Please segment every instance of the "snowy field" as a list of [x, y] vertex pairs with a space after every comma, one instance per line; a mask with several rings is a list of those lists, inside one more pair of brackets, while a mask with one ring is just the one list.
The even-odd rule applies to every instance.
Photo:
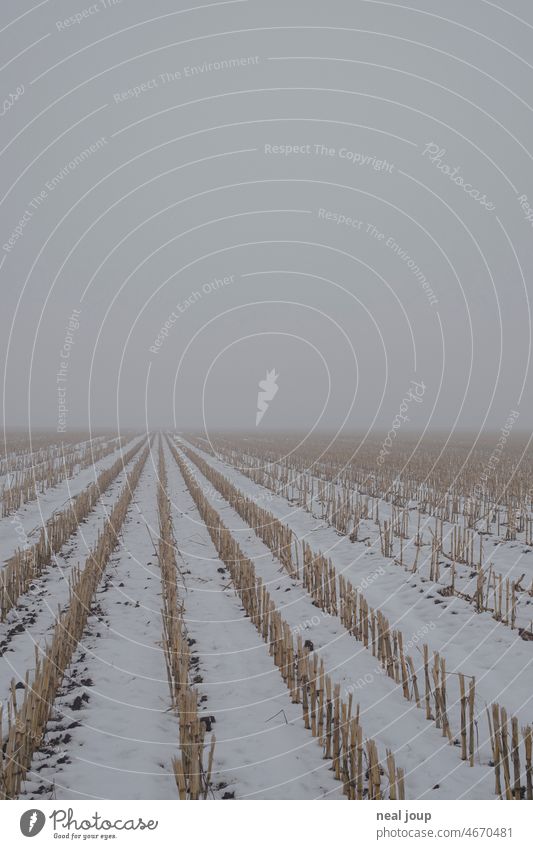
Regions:
[[[515, 605], [512, 622], [476, 605], [471, 589], [473, 563], [449, 561], [446, 541], [437, 553], [438, 571], [431, 556], [433, 518], [423, 506], [411, 501], [400, 534], [392, 534], [391, 549], [383, 553], [383, 529], [396, 521], [392, 500], [372, 495], [372, 515], [357, 515], [357, 531], [340, 532], [325, 506], [322, 472], [316, 470], [287, 487], [282, 464], [269, 463], [269, 487], [258, 482], [255, 448], [247, 441], [236, 464], [234, 448], [221, 441], [216, 452], [194, 435], [156, 434], [123, 442], [95, 463], [48, 489], [18, 511], [16, 526], [9, 516], [0, 520], [2, 562], [14, 553], [24, 532], [27, 549], [36, 544], [40, 528], [123, 456], [132, 454], [99, 495], [94, 507], [0, 623], [0, 691], [3, 744], [0, 778], [3, 797], [70, 799], [347, 799], [351, 798], [484, 799], [527, 796], [532, 771], [526, 745], [533, 718], [532, 641], [527, 638], [533, 576], [533, 553], [527, 544], [528, 525], [524, 518], [513, 533], [491, 521], [474, 528], [493, 569], [513, 582]], [[316, 560], [328, 562], [328, 590], [335, 598], [326, 604], [305, 576], [305, 564]], [[346, 620], [349, 599], [356, 595], [371, 623], [369, 640]], [[44, 700], [43, 669], [50, 658], [60, 658], [60, 674]], [[327, 496], [346, 500], [346, 480], [331, 479]], [[175, 678], [171, 664], [178, 656], [186, 662], [181, 681]], [[454, 521], [442, 521], [442, 540], [454, 537]], [[283, 632], [283, 660], [279, 660], [276, 630], [277, 621]], [[368, 494], [355, 487], [349, 497], [351, 507]], [[305, 676], [312, 664], [322, 670], [320, 682]], [[82, 593], [97, 561], [98, 567], [88, 597]], [[267, 531], [270, 524], [285, 541], [280, 548]], [[186, 697], [194, 701], [194, 724], [184, 706]], [[453, 592], [449, 591], [452, 565], [456, 573]], [[63, 653], [60, 643], [75, 634]], [[171, 651], [169, 633], [178, 635]]]

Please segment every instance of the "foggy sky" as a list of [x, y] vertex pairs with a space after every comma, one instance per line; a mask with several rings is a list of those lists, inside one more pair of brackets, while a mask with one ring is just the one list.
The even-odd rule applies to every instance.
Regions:
[[409, 402], [405, 429], [499, 429], [512, 409], [520, 412], [516, 428], [531, 430], [530, 321], [533, 198], [532, 11], [529, 2], [413, 2], [408, 9], [393, 2], [250, 0], [229, 3], [60, 2], [31, 3], [4, 0], [0, 14], [3, 64], [1, 270], [3, 296], [0, 325], [5, 425], [57, 427], [61, 402], [65, 427], [255, 428], [259, 380], [275, 369], [278, 389], [258, 428], [387, 429], [414, 381], [424, 387], [422, 402]]

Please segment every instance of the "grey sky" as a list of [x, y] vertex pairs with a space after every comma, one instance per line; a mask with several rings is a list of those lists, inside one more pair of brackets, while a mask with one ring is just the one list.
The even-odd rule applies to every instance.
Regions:
[[[411, 2], [298, 2], [174, 3], [167, 0], [39, 3], [4, 0], [0, 14], [2, 49], [1, 267], [3, 306], [0, 317], [1, 356], [5, 369], [5, 423], [57, 427], [59, 398], [64, 400], [66, 427], [105, 426], [254, 427], [259, 382], [271, 368], [279, 374], [278, 389], [260, 427], [387, 427], [413, 379], [425, 383], [423, 403], [412, 406], [406, 428], [500, 428], [512, 408], [520, 412], [517, 428], [530, 430], [532, 398], [529, 368], [532, 222], [528, 220], [528, 202], [533, 208], [532, 11], [529, 2]], [[66, 359], [62, 356], [69, 319], [79, 309]]]

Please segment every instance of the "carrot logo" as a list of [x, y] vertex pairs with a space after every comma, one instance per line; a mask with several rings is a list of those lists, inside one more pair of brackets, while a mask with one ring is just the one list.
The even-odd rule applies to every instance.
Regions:
[[271, 401], [273, 400], [279, 389], [277, 382], [279, 376], [274, 369], [266, 372], [266, 378], [258, 382], [259, 390], [257, 400], [256, 427], [258, 426], [267, 410]]
[[46, 817], [42, 811], [35, 809], [31, 809], [22, 814], [20, 821], [20, 829], [23, 835], [27, 837], [32, 837], [37, 835], [43, 828], [46, 821]]

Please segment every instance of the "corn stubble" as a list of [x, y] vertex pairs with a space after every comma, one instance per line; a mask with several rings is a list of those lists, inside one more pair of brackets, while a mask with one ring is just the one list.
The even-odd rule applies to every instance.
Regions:
[[216, 737], [212, 735], [207, 756], [207, 765], [204, 766], [206, 726], [200, 719], [198, 712], [198, 692], [189, 685], [190, 654], [186, 628], [183, 620], [184, 606], [178, 595], [178, 570], [169, 499], [167, 492], [168, 484], [162, 442], [160, 438], [158, 469], [158, 484], [159, 536], [158, 555], [161, 572], [163, 606], [162, 610], [163, 628], [163, 642], [166, 666], [173, 710], [177, 713], [179, 720], [179, 739], [180, 757], [173, 757], [172, 764], [180, 800], [206, 798], [209, 794]]
[[74, 497], [66, 508], [53, 514], [41, 530], [37, 542], [25, 549], [18, 549], [8, 561], [0, 574], [0, 621], [5, 621], [7, 615], [16, 605], [19, 599], [30, 587], [31, 583], [42, 575], [44, 569], [52, 563], [54, 555], [58, 553], [67, 540], [75, 533], [81, 521], [87, 517], [101, 496], [140, 450], [144, 440], [141, 440], [124, 455], [116, 460], [111, 467], [101, 472], [97, 479], [78, 495]]
[[[498, 705], [492, 705], [492, 714], [476, 708], [476, 678], [466, 672], [447, 674], [445, 654], [431, 651], [426, 643], [422, 647], [422, 662], [417, 666], [413, 657], [404, 653], [404, 636], [399, 629], [391, 629], [387, 618], [369, 605], [362, 592], [342, 575], [338, 576], [330, 559], [312, 549], [305, 540], [298, 543], [291, 530], [254, 500], [247, 497], [222, 474], [186, 445], [181, 445], [182, 453], [190, 460], [189, 474], [195, 466], [268, 547], [292, 577], [300, 577], [315, 606], [340, 619], [347, 631], [378, 659], [385, 673], [402, 687], [403, 697], [425, 711], [426, 719], [433, 722], [450, 744], [459, 746], [461, 760], [475, 767], [478, 735], [483, 732], [491, 742], [496, 780], [495, 793], [502, 798], [512, 799], [531, 798], [531, 773], [532, 739], [530, 725], [519, 736], [517, 718], [511, 720], [512, 740], [507, 742], [507, 711]], [[357, 540], [358, 520], [375, 516], [379, 527], [382, 555], [392, 557], [392, 538], [406, 534], [405, 512], [394, 514], [391, 523], [380, 524], [378, 504], [359, 506], [353, 523], [348, 520], [347, 510], [354, 507], [346, 493], [340, 499], [318, 486], [326, 505], [323, 517], [340, 533]], [[278, 494], [291, 495], [290, 499], [311, 512], [313, 484], [301, 471], [298, 480], [299, 499], [289, 487], [289, 471], [277, 470], [261, 455], [264, 468], [247, 454], [246, 467], [240, 458], [241, 471]], [[517, 582], [507, 581], [504, 593], [501, 579], [492, 570], [495, 600], [492, 611], [501, 623], [513, 627]], [[457, 562], [474, 563], [473, 531], [455, 529], [450, 542], [450, 556]], [[475, 603], [477, 612], [489, 610], [486, 601], [489, 583], [482, 580], [480, 564], [477, 573], [475, 597], [466, 599]], [[442, 520], [437, 519], [432, 547], [432, 580], [438, 580], [437, 557], [442, 550]], [[448, 705], [450, 682], [453, 686], [452, 702], [460, 704], [460, 729], [452, 729], [448, 715]], [[216, 442], [216, 454], [238, 467], [235, 447], [225, 450]], [[456, 517], [459, 508], [456, 502], [451, 509], [450, 518]], [[515, 782], [511, 785], [510, 753]], [[525, 521], [518, 524], [525, 533], [528, 526]], [[482, 558], [482, 543], [480, 543], [480, 563]], [[499, 602], [495, 597], [499, 586]], [[525, 776], [525, 787], [520, 780]]]
[[42, 652], [35, 648], [35, 670], [32, 677], [28, 671], [25, 677], [24, 699], [18, 705], [16, 683], [12, 681], [11, 696], [7, 710], [7, 732], [4, 745], [0, 758], [0, 799], [16, 799], [20, 793], [23, 780], [31, 766], [33, 755], [41, 746], [56, 695], [72, 659], [87, 622], [96, 590], [101, 580], [110, 556], [117, 546], [119, 534], [150, 449], [147, 445], [127, 478], [121, 494], [99, 534], [97, 542], [88, 557], [83, 568], [75, 568], [69, 580], [69, 602], [65, 610], [59, 610], [51, 639]]
[[52, 488], [64, 480], [72, 477], [75, 471], [87, 468], [117, 449], [121, 446], [124, 439], [120, 438], [111, 441], [99, 439], [95, 442], [86, 442], [81, 448], [71, 445], [51, 446], [31, 455], [29, 465], [17, 458], [13, 463], [6, 462], [6, 475], [10, 482], [3, 486], [0, 495], [0, 500], [3, 517], [9, 516], [26, 504], [36, 499], [48, 489]]
[[170, 448], [214, 544], [220, 558], [229, 570], [235, 590], [240, 597], [245, 611], [265, 643], [290, 693], [293, 703], [301, 704], [304, 726], [317, 740], [322, 749], [324, 758], [332, 761], [332, 768], [335, 778], [342, 783], [344, 794], [350, 799], [405, 798], [405, 771], [396, 765], [393, 753], [388, 750], [386, 757], [388, 780], [384, 780], [385, 771], [380, 762], [375, 741], [369, 739], [365, 742], [359, 716], [359, 706], [354, 709], [352, 693], [346, 701], [341, 698], [340, 685], [335, 685], [325, 671], [323, 660], [304, 646], [300, 635], [295, 641], [288, 623], [283, 620], [261, 578], [257, 577], [254, 565], [243, 553], [238, 543], [204, 495], [189, 466], [171, 442]]
[[[533, 732], [501, 704], [478, 705], [473, 670], [451, 671], [446, 655], [423, 644], [413, 653], [405, 634], [388, 620], [311, 541], [298, 539], [290, 527], [243, 492], [196, 451], [167, 437], [167, 442], [247, 616], [265, 644], [294, 704], [300, 705], [303, 727], [314, 737], [347, 799], [406, 799], [405, 771], [396, 764], [395, 752], [365, 737], [353, 691], [344, 695], [325, 669], [324, 660], [284, 621], [263, 581], [198, 483], [197, 469], [265, 544], [286, 574], [299, 583], [313, 606], [337, 618], [358, 647], [372, 655], [403, 698], [432, 723], [466, 768], [480, 765], [479, 738], [490, 741], [495, 796], [509, 800], [533, 799]], [[515, 455], [504, 456], [481, 488], [478, 477], [490, 447], [484, 446], [470, 454], [468, 445], [455, 444], [443, 457], [429, 446], [416, 453], [395, 445], [396, 456], [377, 466], [377, 445], [362, 447], [354, 463], [351, 444], [343, 440], [326, 447], [317, 436], [294, 450], [290, 439], [247, 439], [245, 452], [240, 439], [217, 438], [214, 453], [258, 484], [288, 500], [351, 541], [363, 543], [362, 523], [375, 523], [378, 551], [396, 567], [410, 575], [423, 574], [443, 597], [457, 597], [471, 605], [472, 615], [485, 613], [524, 640], [533, 640], [533, 625], [521, 626], [521, 614], [533, 596], [533, 584], [499, 573], [487, 558], [489, 536], [533, 547], [531, 460], [517, 466]], [[35, 666], [24, 675], [24, 690], [12, 682], [9, 698], [0, 711], [0, 799], [17, 799], [36, 753], [42, 745], [55, 700], [85, 628], [96, 592], [114, 548], [151, 447], [141, 440], [47, 522], [33, 546], [15, 552], [0, 574], [0, 621], [4, 621], [44, 571], [119, 474], [141, 452], [83, 567], [70, 571], [68, 604], [58, 613], [50, 641], [35, 653]], [[172, 709], [177, 720], [172, 766], [178, 799], [207, 799], [211, 792], [216, 741], [199, 714], [200, 694], [191, 681], [191, 660], [181, 587], [180, 552], [174, 536], [162, 435], [159, 439], [157, 498], [160, 536], [156, 544], [161, 578], [162, 643]], [[0, 473], [13, 472], [0, 495], [0, 509], [6, 517], [75, 470], [108, 454], [121, 441], [100, 439], [90, 446], [37, 444], [36, 451], [13, 444], [13, 452], [0, 461]], [[188, 434], [187, 441], [208, 454], [207, 444]]]

